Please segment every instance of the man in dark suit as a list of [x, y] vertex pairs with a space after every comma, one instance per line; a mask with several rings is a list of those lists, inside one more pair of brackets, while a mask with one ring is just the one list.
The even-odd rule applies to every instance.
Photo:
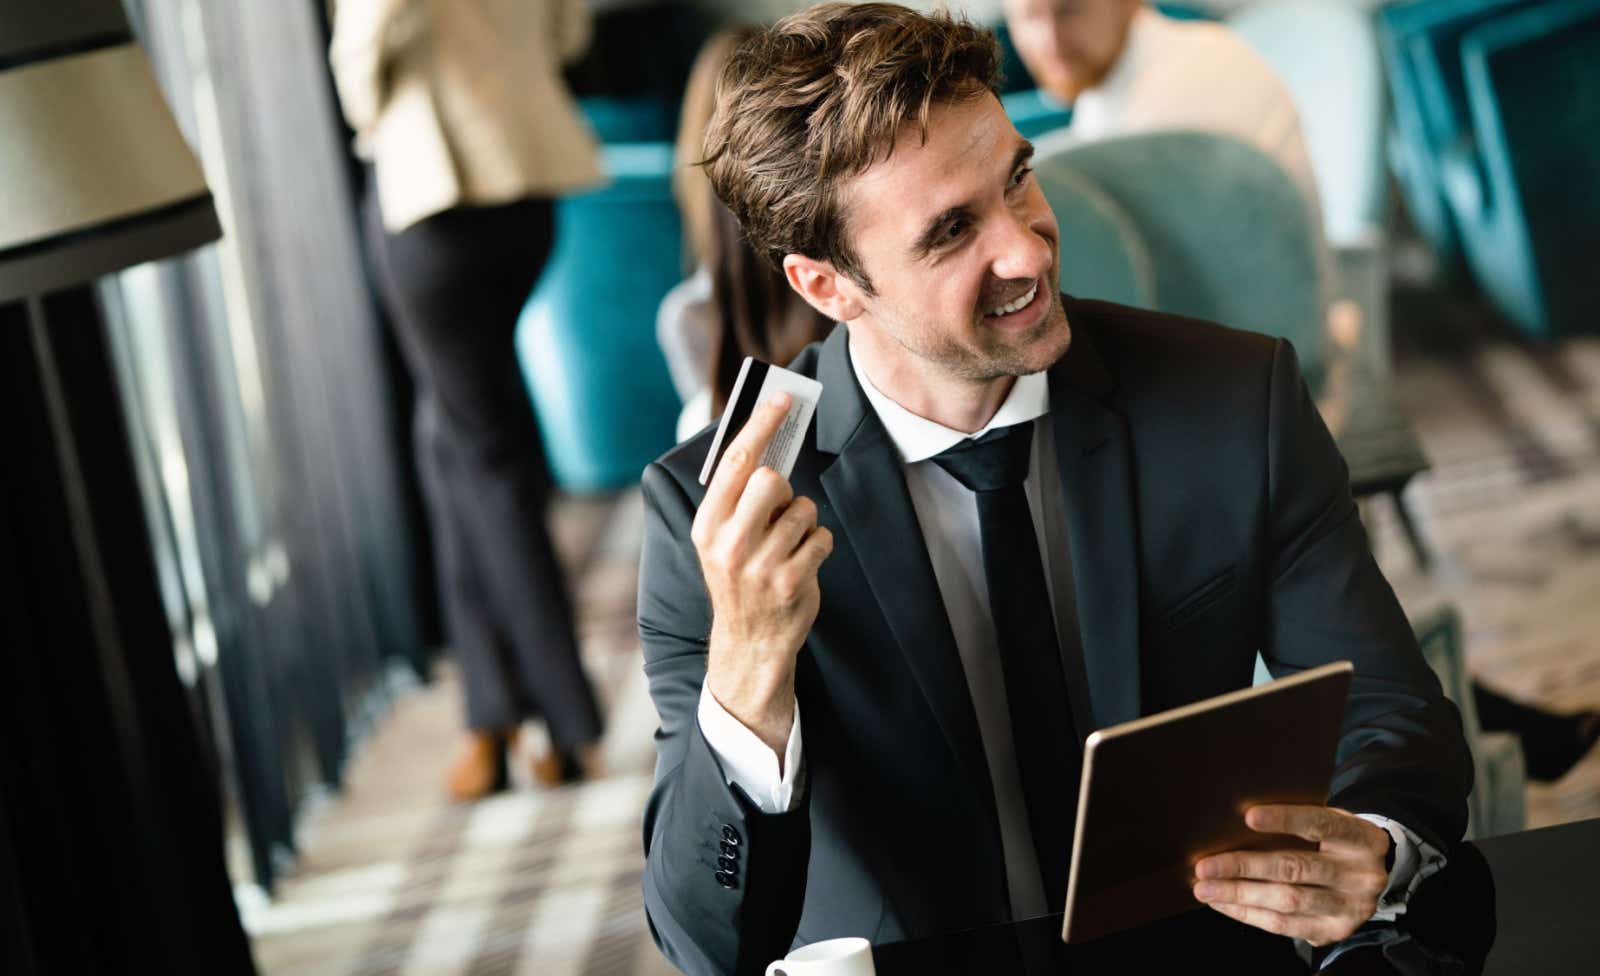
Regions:
[[645, 906], [658, 945], [689, 973], [755, 972], [798, 942], [855, 934], [883, 943], [1056, 910], [1062, 905], [1081, 742], [1094, 729], [1248, 685], [1258, 650], [1276, 675], [1348, 658], [1356, 670], [1328, 806], [1257, 806], [1246, 817], [1253, 829], [1316, 841], [1315, 852], [1222, 853], [1197, 864], [1196, 899], [1245, 923], [1324, 946], [1375, 918], [1391, 920], [1462, 835], [1471, 772], [1458, 718], [1420, 657], [1403, 614], [1371, 556], [1336, 448], [1313, 407], [1288, 343], [1203, 323], [1059, 295], [1058, 227], [1028, 168], [1029, 151], [993, 95], [998, 54], [986, 31], [886, 4], [825, 5], [792, 17], [744, 45], [728, 63], [707, 142], [707, 168], [718, 194], [806, 300], [843, 325], [791, 364], [825, 389], [791, 478], [757, 465], [785, 404], [760, 406], [703, 490], [696, 480], [711, 434], [706, 431], [647, 468], [638, 618], [650, 689], [661, 719], [655, 786], [645, 815]]

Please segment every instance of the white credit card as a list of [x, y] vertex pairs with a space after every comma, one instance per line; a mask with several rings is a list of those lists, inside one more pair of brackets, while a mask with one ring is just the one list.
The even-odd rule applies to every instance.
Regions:
[[757, 406], [779, 392], [790, 393], [791, 403], [786, 417], [761, 458], [760, 465], [770, 467], [786, 478], [790, 476], [823, 388], [821, 382], [747, 356], [742, 365], [699, 477], [700, 485], [707, 485], [726, 450], [752, 415]]

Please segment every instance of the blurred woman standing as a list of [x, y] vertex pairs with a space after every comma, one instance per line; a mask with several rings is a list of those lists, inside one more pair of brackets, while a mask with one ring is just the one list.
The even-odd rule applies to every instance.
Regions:
[[440, 573], [447, 631], [461, 663], [469, 735], [449, 774], [448, 790], [457, 800], [473, 800], [507, 785], [507, 750], [524, 718], [544, 718], [554, 750], [534, 760], [534, 779], [548, 785], [596, 774], [601, 721], [593, 693], [580, 664], [570, 600], [544, 519], [552, 481], [515, 355], [513, 335], [518, 316], [549, 255], [555, 231], [552, 197], [599, 182], [598, 150], [561, 78], [559, 65], [583, 52], [591, 27], [581, 0], [336, 0], [330, 57], [344, 114], [356, 132], [356, 152], [370, 164], [364, 216], [375, 276], [418, 392], [413, 433]]
[[703, 156], [704, 134], [716, 104], [716, 84], [728, 59], [739, 45], [759, 32], [753, 26], [726, 28], [705, 41], [693, 64], [682, 105], [676, 144], [673, 192], [684, 221], [695, 272], [664, 296], [657, 313], [657, 336], [684, 407], [677, 424], [677, 440], [686, 440], [722, 413], [745, 356], [785, 366], [808, 344], [824, 338], [835, 326], [792, 291], [782, 271], [749, 248], [732, 213], [717, 199], [699, 161]]

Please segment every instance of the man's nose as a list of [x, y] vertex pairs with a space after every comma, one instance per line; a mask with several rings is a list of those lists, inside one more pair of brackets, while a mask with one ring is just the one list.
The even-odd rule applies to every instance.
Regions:
[[1037, 232], [1030, 214], [1013, 212], [1004, 223], [1002, 237], [995, 242], [996, 249], [991, 264], [991, 274], [1002, 280], [1017, 280], [1043, 276], [1049, 271], [1052, 263], [1052, 253], [1047, 240]]

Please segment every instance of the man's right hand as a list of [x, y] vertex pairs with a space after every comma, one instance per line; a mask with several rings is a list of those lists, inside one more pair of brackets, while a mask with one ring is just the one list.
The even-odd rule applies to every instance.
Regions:
[[830, 530], [817, 525], [817, 506], [808, 498], [795, 496], [787, 480], [771, 468], [756, 466], [788, 412], [789, 396], [783, 393], [759, 406], [722, 457], [695, 517], [691, 533], [709, 593], [713, 616], [708, 657], [707, 686], [718, 703], [782, 757], [793, 720], [795, 660], [820, 608], [819, 567], [834, 547]]

